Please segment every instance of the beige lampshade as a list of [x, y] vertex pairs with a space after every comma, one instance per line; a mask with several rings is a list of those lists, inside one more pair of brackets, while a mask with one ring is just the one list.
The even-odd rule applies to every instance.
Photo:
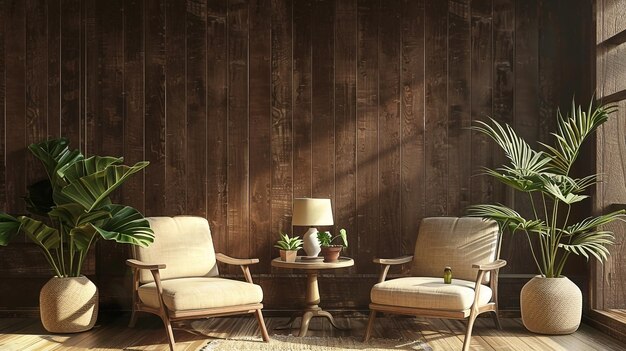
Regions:
[[293, 210], [292, 225], [297, 226], [320, 226], [333, 225], [333, 219], [331, 203], [331, 199], [305, 198], [295, 198], [293, 204]]

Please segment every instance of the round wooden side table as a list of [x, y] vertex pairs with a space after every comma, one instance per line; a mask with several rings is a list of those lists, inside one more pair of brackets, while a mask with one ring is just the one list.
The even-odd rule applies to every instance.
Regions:
[[[318, 283], [318, 271], [321, 270], [350, 267], [354, 265], [354, 260], [347, 257], [340, 257], [338, 261], [331, 263], [323, 262], [321, 257], [318, 259], [308, 259], [298, 256], [295, 262], [286, 262], [278, 258], [273, 259], [271, 263], [273, 267], [304, 270], [307, 275], [307, 283], [305, 299], [305, 307], [302, 315], [302, 319], [298, 336], [305, 336], [308, 330], [310, 320], [315, 317], [323, 317], [328, 318], [333, 327], [340, 329], [344, 329], [337, 325], [332, 315], [328, 312], [319, 307], [320, 299]], [[276, 329], [284, 329], [291, 328], [291, 325], [297, 316], [292, 316], [288, 323], [284, 326]]]

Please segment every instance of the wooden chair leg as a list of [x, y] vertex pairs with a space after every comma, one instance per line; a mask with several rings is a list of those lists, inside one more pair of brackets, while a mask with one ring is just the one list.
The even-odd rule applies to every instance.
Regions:
[[174, 351], [175, 340], [173, 334], [173, 330], [171, 324], [171, 323], [167, 314], [165, 314], [161, 316], [165, 327], [169, 345], [170, 349], [170, 351]]
[[261, 309], [257, 309], [256, 311], [255, 309], [255, 315], [259, 325], [259, 327], [261, 331], [264, 342], [269, 342], [270, 339], [266, 328]]
[[493, 312], [493, 317], [495, 325], [498, 330], [502, 330], [502, 326], [500, 322], [499, 315], [497, 307]]
[[137, 317], [137, 312], [135, 308], [133, 306], [130, 319], [128, 326], [130, 328], [134, 328], [136, 324], [138, 316]]
[[370, 313], [367, 327], [365, 333], [363, 341], [366, 342], [368, 341], [371, 336], [372, 330], [373, 332], [374, 321], [376, 317], [377, 311], [373, 310], [370, 310]]
[[472, 310], [469, 317], [468, 322], [466, 333], [463, 345], [462, 351], [468, 351], [470, 346], [471, 338], [472, 331], [474, 323], [478, 313], [474, 310]]

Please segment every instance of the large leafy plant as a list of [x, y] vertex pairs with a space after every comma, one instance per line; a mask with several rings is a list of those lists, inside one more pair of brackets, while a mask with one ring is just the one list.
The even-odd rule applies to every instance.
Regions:
[[49, 179], [30, 185], [25, 200], [30, 214], [49, 217], [46, 222], [27, 216], [14, 217], [0, 211], [0, 245], [5, 246], [21, 232], [41, 248], [43, 253], [57, 276], [62, 277], [70, 277], [79, 276], [88, 250], [100, 238], [147, 247], [153, 241], [154, 236], [148, 222], [141, 213], [132, 207], [111, 203], [110, 194], [132, 175], [146, 167], [149, 162], [139, 162], [132, 166], [122, 164], [124, 158], [94, 156], [86, 158], [77, 150], [69, 150], [69, 140], [62, 138], [29, 145], [29, 149], [43, 164]]
[[[583, 142], [601, 125], [608, 120], [609, 115], [617, 110], [613, 105], [594, 107], [592, 103], [584, 110], [572, 102], [571, 112], [565, 117], [557, 110], [558, 128], [553, 135], [555, 139], [554, 145], [540, 143], [544, 150], [536, 151], [507, 124], [501, 124], [491, 118], [490, 123], [478, 121], [473, 129], [490, 137], [503, 150], [509, 162], [500, 168], [494, 169], [484, 169], [485, 173], [528, 197], [532, 210], [532, 215], [526, 218], [510, 207], [500, 204], [485, 204], [470, 206], [468, 210], [469, 215], [492, 219], [499, 223], [501, 232], [507, 230], [513, 233], [520, 231], [528, 238], [531, 252], [538, 270], [544, 276], [550, 278], [561, 276], [565, 264], [570, 254], [581, 255], [588, 259], [591, 255], [600, 261], [606, 260], [609, 251], [606, 246], [612, 244], [614, 240], [613, 232], [598, 228], [618, 219], [623, 220], [623, 210], [586, 218], [576, 223], [569, 222], [572, 205], [587, 198], [584, 191], [596, 182], [596, 174], [577, 179], [570, 175], [574, 163], [579, 155]], [[536, 236], [538, 240], [532, 241], [531, 236]]]

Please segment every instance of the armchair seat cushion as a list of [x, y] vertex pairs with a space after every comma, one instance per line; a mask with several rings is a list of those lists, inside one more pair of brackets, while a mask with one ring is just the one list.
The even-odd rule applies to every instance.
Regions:
[[[183, 278], [164, 280], [161, 283], [163, 290], [163, 296], [164, 302], [168, 309], [174, 311], [194, 310], [243, 305], [260, 303], [263, 298], [263, 293], [261, 287], [255, 284], [234, 280], [215, 277], [194, 277], [190, 278]], [[144, 304], [154, 308], [159, 308], [159, 302], [157, 292], [156, 284], [153, 282], [139, 286], [138, 293], [139, 297]]]
[[[474, 300], [474, 290], [475, 282], [457, 279], [453, 279], [452, 284], [444, 284], [442, 278], [426, 277], [405, 277], [390, 280], [379, 283], [374, 286], [371, 291], [371, 299], [372, 303], [383, 305], [396, 306], [421, 309], [459, 311], [463, 311], [470, 308]], [[488, 286], [482, 285], [480, 289], [479, 301], [479, 305], [484, 305], [488, 303], [492, 296], [492, 291]]]

